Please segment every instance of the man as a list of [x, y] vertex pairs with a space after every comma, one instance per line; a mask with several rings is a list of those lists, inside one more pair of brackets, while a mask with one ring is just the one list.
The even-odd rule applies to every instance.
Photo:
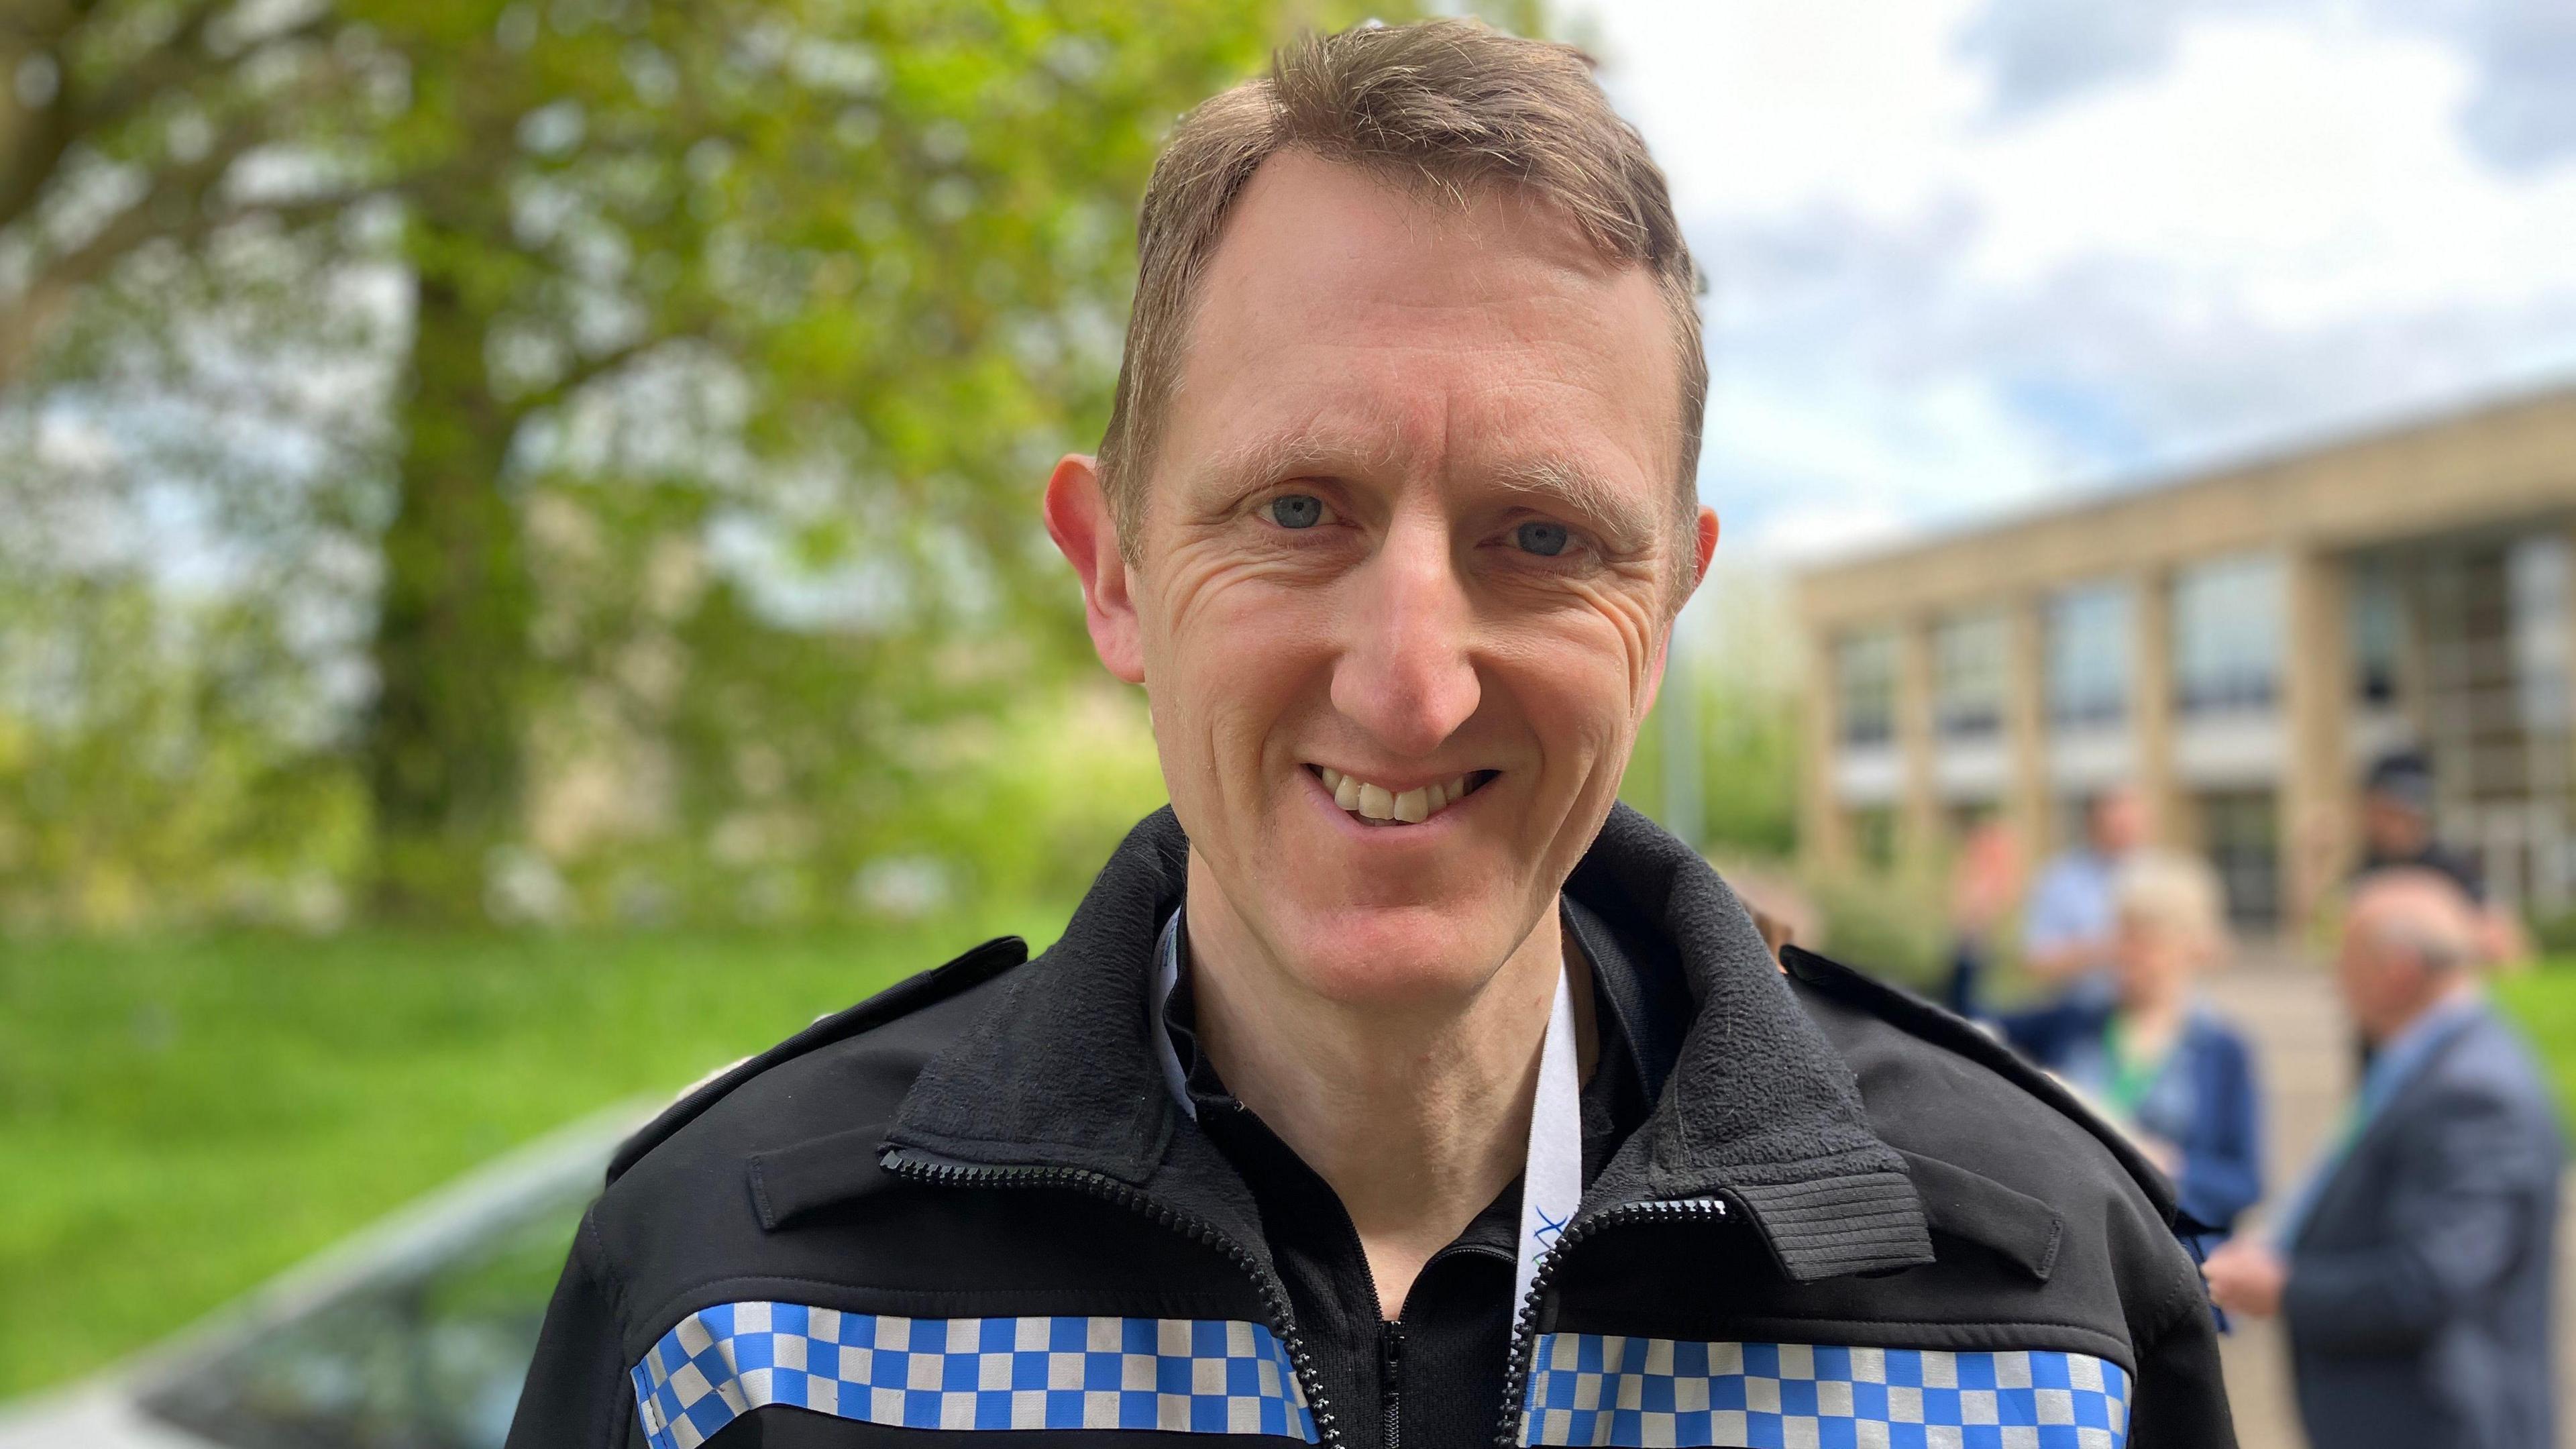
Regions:
[[2145, 798], [2131, 786], [2115, 786], [2095, 796], [2087, 805], [2085, 842], [2053, 859], [2035, 881], [2023, 917], [2024, 966], [2043, 983], [2078, 985], [2107, 977], [2113, 963], [2117, 933], [2115, 882], [2122, 863], [2144, 843], [2148, 831]]
[[1659, 172], [1570, 50], [1440, 21], [1310, 40], [1183, 120], [1156, 169], [1140, 222], [1140, 279], [1115, 408], [1099, 459], [1067, 457], [1047, 485], [1046, 522], [1081, 580], [1092, 642], [1114, 674], [1147, 687], [1172, 806], [1136, 828], [1043, 958], [1000, 940], [833, 1019], [691, 1096], [624, 1150], [578, 1237], [524, 1394], [513, 1446], [866, 1445], [947, 1430], [1148, 1446], [1181, 1432], [1389, 1449], [1535, 1444], [1985, 1443], [2211, 1446], [2231, 1442], [2208, 1310], [2156, 1175], [2053, 1089], [1964, 1024], [1790, 948], [1786, 974], [1705, 862], [1614, 800], [1670, 634], [1718, 535], [1692, 486], [1705, 379], [1690, 269]]
[[2523, 1047], [2482, 1003], [2474, 979], [2477, 920], [2453, 880], [2432, 871], [2379, 873], [2357, 886], [2339, 956], [2339, 982], [2350, 1011], [2374, 1050], [2351, 1122], [2274, 1227], [2271, 1244], [2242, 1236], [2211, 1256], [2206, 1275], [2222, 1307], [2286, 1319], [2300, 1404], [2310, 1443], [2357, 1449], [2547, 1449], [2552, 1443], [2552, 1373], [2548, 1326], [2561, 1148], [2548, 1093]]
[[2376, 759], [2365, 776], [2362, 801], [2363, 857], [2354, 873], [2357, 880], [2390, 870], [2428, 870], [2449, 878], [2476, 908], [2480, 958], [2490, 963], [2519, 962], [2529, 955], [2518, 918], [2490, 903], [2483, 875], [2474, 859], [2438, 839], [2433, 823], [2434, 778], [2430, 760], [2419, 751], [2403, 750]]
[[2412, 750], [2392, 753], [2375, 760], [2365, 777], [2362, 800], [2363, 858], [2355, 874], [2363, 876], [2394, 869], [2424, 869], [2448, 876], [2471, 901], [2483, 905], [2487, 897], [2483, 878], [2474, 861], [2437, 840], [2432, 824], [2433, 776], [2428, 758]]

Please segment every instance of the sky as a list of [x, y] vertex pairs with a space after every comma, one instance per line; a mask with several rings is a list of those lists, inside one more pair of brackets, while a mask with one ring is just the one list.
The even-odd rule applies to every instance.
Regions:
[[1878, 547], [2108, 488], [2127, 487], [2554, 385], [2576, 385], [2576, 2], [2535, 0], [1574, 0], [1614, 101], [1640, 127], [1671, 179], [1681, 220], [1708, 285], [1712, 389], [1700, 481], [1736, 562], [1790, 564]]

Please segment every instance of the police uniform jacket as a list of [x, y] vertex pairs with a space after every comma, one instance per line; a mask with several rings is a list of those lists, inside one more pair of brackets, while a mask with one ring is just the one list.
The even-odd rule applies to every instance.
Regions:
[[[1168, 809], [1131, 832], [1054, 946], [1032, 961], [1016, 938], [993, 941], [813, 1027], [690, 1094], [621, 1150], [570, 1251], [521, 1400], [509, 1449], [895, 1449], [1182, 1449], [1190, 1440], [1341, 1445], [1360, 1406], [1329, 1402], [1243, 1179], [1173, 1098], [1152, 1033], [1155, 942], [1182, 895], [1187, 842]], [[2029, 1445], [2044, 1449], [2223, 1449], [2234, 1444], [2209, 1310], [2162, 1178], [2066, 1094], [1959, 1019], [1795, 948], [1776, 966], [1734, 895], [1691, 850], [1619, 806], [1565, 887], [1569, 906], [1609, 929], [1652, 1003], [1643, 1030], [1669, 1036], [1648, 1114], [1590, 1175], [1579, 1210], [1552, 1238], [1519, 1315], [1492, 1421], [1499, 1446]]]

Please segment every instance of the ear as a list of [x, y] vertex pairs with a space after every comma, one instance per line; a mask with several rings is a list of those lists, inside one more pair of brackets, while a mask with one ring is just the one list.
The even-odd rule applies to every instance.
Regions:
[[1070, 453], [1060, 460], [1049, 479], [1044, 500], [1044, 517], [1048, 533], [1078, 575], [1085, 599], [1087, 627], [1099, 658], [1113, 675], [1133, 685], [1145, 680], [1141, 636], [1129, 574], [1093, 456]]

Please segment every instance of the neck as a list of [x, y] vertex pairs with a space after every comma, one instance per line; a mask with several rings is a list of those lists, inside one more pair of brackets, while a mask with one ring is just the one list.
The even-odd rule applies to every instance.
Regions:
[[2120, 1008], [2122, 1014], [2135, 1026], [2152, 1029], [2169, 1027], [2180, 1022], [2188, 1010], [2189, 992], [2181, 987], [2159, 984], [2153, 988], [2134, 992], [2122, 1000]]
[[[1577, 965], [1563, 948], [1557, 912], [1549, 910], [1479, 989], [1465, 999], [1406, 1006], [1334, 1001], [1305, 988], [1244, 924], [1193, 851], [1186, 921], [1199, 1040], [1234, 1094], [1333, 1188], [1362, 1240], [1385, 1317], [1398, 1317], [1406, 1289], [1429, 1257], [1451, 1241], [1522, 1171], [1539, 1062], [1559, 971]], [[1586, 1004], [1589, 982], [1576, 980], [1574, 1000]]]
[[2477, 982], [2469, 972], [2463, 970], [2455, 973], [2454, 978], [2433, 992], [2401, 1020], [2394, 1022], [2371, 1039], [2374, 1046], [2383, 1046], [2444, 1007], [2477, 995]]

